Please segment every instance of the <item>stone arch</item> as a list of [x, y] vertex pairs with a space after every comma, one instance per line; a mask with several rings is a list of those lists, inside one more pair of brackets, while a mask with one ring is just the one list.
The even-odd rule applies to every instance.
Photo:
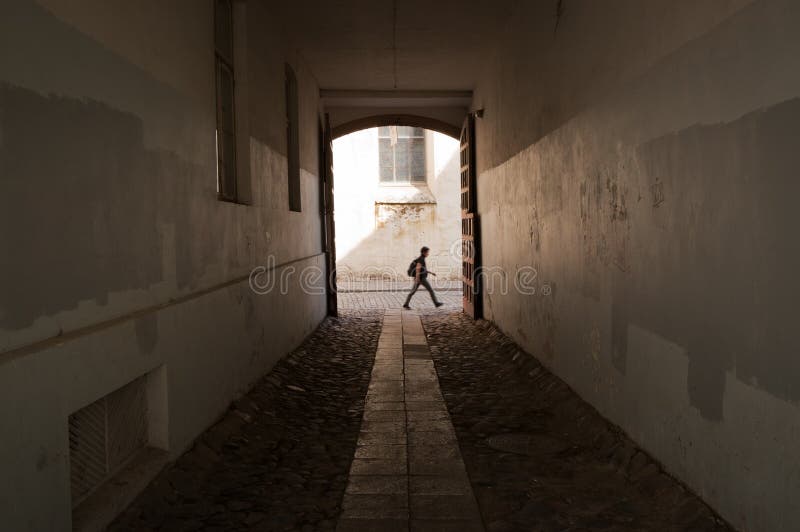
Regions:
[[360, 130], [376, 127], [395, 125], [404, 126], [420, 127], [442, 133], [458, 140], [460, 137], [460, 127], [434, 118], [410, 114], [379, 114], [355, 119], [335, 126], [332, 130], [332, 138], [335, 139]]

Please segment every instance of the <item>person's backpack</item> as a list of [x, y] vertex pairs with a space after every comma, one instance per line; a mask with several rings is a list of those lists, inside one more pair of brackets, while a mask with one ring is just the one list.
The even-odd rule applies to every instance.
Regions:
[[408, 268], [407, 273], [410, 277], [416, 277], [417, 259], [414, 259], [410, 264]]

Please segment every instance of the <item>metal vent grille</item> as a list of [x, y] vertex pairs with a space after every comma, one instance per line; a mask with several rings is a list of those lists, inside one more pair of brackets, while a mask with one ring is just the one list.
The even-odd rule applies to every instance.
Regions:
[[105, 403], [104, 399], [83, 408], [69, 417], [69, 432], [72, 499], [74, 503], [82, 499], [95, 486], [99, 485], [106, 476], [105, 447]]
[[107, 479], [115, 473], [139, 450], [147, 445], [147, 422], [146, 377], [141, 377], [71, 415], [69, 419], [69, 437], [72, 503], [75, 507]]

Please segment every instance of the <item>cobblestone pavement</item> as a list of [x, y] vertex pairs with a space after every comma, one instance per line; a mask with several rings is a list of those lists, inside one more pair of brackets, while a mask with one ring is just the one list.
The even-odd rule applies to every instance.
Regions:
[[658, 465], [559, 380], [487, 322], [473, 322], [461, 313], [425, 312], [423, 321], [443, 393], [486, 527], [490, 532], [525, 531], [715, 531], [730, 530], [703, 502], [662, 471]]
[[[365, 281], [353, 280], [347, 278], [341, 279], [337, 279], [337, 288], [339, 292], [370, 292], [368, 291], [406, 292], [411, 286], [412, 280], [408, 278], [398, 281], [380, 280], [382, 279]], [[446, 279], [435, 276], [427, 279], [436, 291], [453, 290], [460, 291], [462, 287], [461, 280]]]
[[382, 311], [345, 311], [340, 318], [327, 320], [300, 348], [277, 364], [267, 377], [233, 406], [224, 418], [201, 437], [191, 449], [160, 475], [109, 529], [113, 531], [234, 531], [333, 530], [336, 525], [363, 414], [363, 405], [381, 327]]
[[[340, 309], [372, 309], [401, 308], [409, 291], [407, 290], [392, 292], [339, 292], [338, 297], [338, 304]], [[462, 308], [462, 295], [460, 290], [450, 290], [446, 291], [436, 290], [437, 296], [444, 304], [439, 310]], [[428, 309], [432, 310], [435, 308], [428, 293], [424, 288], [420, 288], [417, 293], [413, 296], [410, 306], [415, 309]]]

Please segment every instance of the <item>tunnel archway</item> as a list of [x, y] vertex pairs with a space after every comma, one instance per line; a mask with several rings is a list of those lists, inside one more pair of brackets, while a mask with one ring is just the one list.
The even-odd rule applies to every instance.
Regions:
[[[348, 308], [349, 292], [361, 291], [393, 292], [380, 296], [386, 299], [401, 293], [402, 298], [395, 303], [399, 307], [409, 287], [398, 288], [406, 279], [405, 271], [412, 254], [404, 255], [402, 250], [419, 250], [420, 244], [411, 236], [416, 233], [427, 235], [425, 243], [433, 249], [432, 266], [442, 278], [441, 283], [432, 283], [444, 298], [457, 297], [458, 306], [463, 306], [462, 287], [463, 271], [461, 258], [453, 253], [462, 249], [461, 196], [461, 128], [452, 123], [461, 118], [456, 114], [448, 121], [410, 112], [390, 113], [381, 110], [366, 116], [353, 116], [331, 129], [331, 140], [339, 143], [335, 153], [331, 142], [331, 157], [336, 160], [336, 196], [331, 198], [337, 215], [330, 214], [327, 224], [335, 228], [335, 251], [331, 253], [332, 280], [336, 294], [336, 307]], [[387, 132], [381, 133], [378, 128], [393, 126], [424, 129], [427, 133], [396, 132], [397, 141], [424, 142], [424, 150], [413, 152], [425, 156], [425, 177], [406, 180], [394, 175], [385, 176], [380, 161], [392, 160], [394, 156], [385, 157]], [[402, 223], [404, 230], [397, 234], [393, 228], [396, 223]], [[412, 165], [409, 152], [408, 167], [422, 168], [419, 164]]]
[[387, 126], [403, 126], [420, 127], [424, 129], [432, 130], [449, 136], [457, 140], [460, 138], [460, 134], [461, 128], [452, 124], [433, 118], [419, 115], [407, 114], [378, 114], [359, 118], [338, 125], [332, 128], [332, 139], [336, 139], [351, 133], [362, 130], [376, 127]]

